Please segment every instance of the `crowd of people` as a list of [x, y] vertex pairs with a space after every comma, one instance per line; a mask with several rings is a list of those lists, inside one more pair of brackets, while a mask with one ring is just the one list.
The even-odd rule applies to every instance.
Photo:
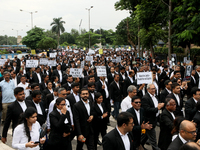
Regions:
[[[8, 131], [11, 121], [12, 123], [13, 136], [12, 147], [20, 150], [31, 149], [38, 150], [40, 149], [53, 150], [57, 149], [62, 150], [69, 150], [73, 148], [71, 142], [76, 136], [77, 142], [76, 150], [82, 150], [85, 143], [88, 150], [96, 150], [98, 144], [103, 146], [103, 150], [112, 150], [116, 149], [121, 150], [141, 150], [146, 149], [144, 144], [149, 143], [153, 150], [158, 150], [199, 149], [200, 127], [200, 66], [196, 65], [192, 67], [190, 80], [185, 80], [186, 68], [186, 63], [177, 62], [177, 65], [171, 66], [163, 60], [147, 58], [147, 59], [135, 58], [133, 51], [121, 50], [104, 50], [104, 54], [101, 55], [97, 52], [93, 55], [93, 61], [86, 61], [87, 52], [79, 50], [79, 54], [72, 51], [59, 52], [55, 58], [47, 58], [50, 60], [56, 60], [56, 66], [51, 66], [40, 64], [35, 68], [26, 68], [26, 60], [40, 60], [40, 58], [46, 58], [46, 56], [32, 56], [30, 55], [24, 56], [20, 59], [16, 57], [12, 61], [8, 59], [0, 70], [0, 86], [1, 90], [0, 119], [3, 126], [1, 141], [6, 144]], [[138, 84], [139, 77], [136, 74], [140, 72], [147, 73], [152, 71], [152, 82], [147, 84]], [[83, 70], [81, 77], [73, 77], [70, 73], [70, 68], [82, 68]], [[117, 127], [107, 134], [107, 128], [110, 124], [111, 116], [117, 121]], [[97, 66], [105, 66], [107, 76], [99, 76], [97, 72]], [[45, 123], [47, 126], [47, 134], [41, 137], [40, 132], [41, 128]], [[156, 137], [156, 126], [160, 128], [159, 138]], [[99, 139], [100, 134], [103, 138], [102, 143]]]

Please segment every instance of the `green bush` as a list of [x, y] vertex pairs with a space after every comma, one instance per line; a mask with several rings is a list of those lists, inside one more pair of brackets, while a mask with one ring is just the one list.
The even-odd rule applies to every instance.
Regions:
[[23, 53], [19, 50], [17, 50], [16, 52], [17, 54], [21, 54]]

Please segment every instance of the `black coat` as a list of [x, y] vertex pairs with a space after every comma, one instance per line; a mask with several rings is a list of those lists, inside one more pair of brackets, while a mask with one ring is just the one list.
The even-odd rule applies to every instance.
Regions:
[[165, 102], [166, 96], [170, 93], [165, 89], [161, 91], [160, 98], [160, 102], [166, 103]]
[[110, 84], [109, 89], [109, 94], [111, 99], [115, 102], [121, 102], [122, 100], [122, 92], [121, 91], [122, 87], [120, 83], [119, 84], [119, 88], [117, 85], [115, 81], [114, 81]]
[[[57, 76], [59, 80], [58, 80], [60, 83], [60, 76], [57, 69], [55, 69], [52, 74], [51, 78], [53, 79], [53, 76]], [[62, 78], [63, 80], [63, 71], [61, 69]]]
[[[116, 128], [114, 129], [104, 136], [102, 144], [103, 144], [103, 150], [125, 150], [125, 147], [121, 137], [120, 136], [120, 135]], [[128, 135], [130, 142], [130, 150], [134, 150], [136, 149], [133, 142], [133, 137], [132, 133], [128, 133]]]
[[[96, 91], [101, 93], [103, 97], [103, 101], [104, 103], [109, 102], [110, 102], [109, 100], [109, 96], [107, 99], [106, 97], [106, 93], [104, 89], [102, 89], [102, 85], [103, 86], [100, 80], [99, 79], [96, 83]], [[107, 83], [107, 82], [104, 81], [104, 84], [106, 84], [108, 92], [109, 95], [109, 87]]]
[[[64, 114], [60, 114], [57, 110], [58, 109], [55, 109], [50, 113], [49, 118], [50, 116], [51, 131], [49, 136], [49, 140], [50, 150], [51, 148], [52, 147], [60, 150], [68, 149], [72, 149], [71, 146], [71, 141], [70, 136], [64, 137], [63, 138], [63, 133], [68, 133], [72, 131], [71, 123], [70, 118], [70, 116], [68, 110], [64, 116]], [[69, 123], [64, 123], [67, 118], [68, 122]]]
[[145, 112], [143, 108], [140, 108], [140, 124], [138, 121], [137, 116], [133, 107], [130, 108], [126, 111], [130, 113], [134, 116], [134, 126], [132, 131], [134, 139], [134, 144], [136, 147], [140, 146], [141, 136], [141, 132], [142, 128], [141, 130], [141, 125], [143, 122], [144, 121], [145, 123]]
[[[18, 125], [20, 116], [23, 112], [23, 111], [20, 105], [17, 100], [12, 103], [13, 104], [8, 105], [8, 107], [5, 121], [3, 130], [2, 135], [2, 137], [7, 137], [7, 133], [10, 126], [11, 120], [12, 122], [12, 128], [14, 131], [14, 128]], [[29, 104], [25, 101], [26, 106], [29, 107]]]
[[[130, 85], [134, 85], [134, 82], [132, 83], [130, 79], [128, 78], [130, 77], [126, 77], [124, 81], [123, 88], [123, 95], [125, 98], [128, 94], [127, 89]], [[133, 81], [135, 80], [133, 79], [132, 77]]]
[[91, 115], [95, 115], [94, 114], [91, 104], [90, 105], [90, 116], [89, 116], [86, 108], [82, 100], [81, 100], [75, 104], [74, 105], [73, 110], [73, 114], [74, 120], [75, 130], [77, 134], [77, 136], [82, 135], [87, 138], [87, 136], [91, 136], [89, 135], [93, 134], [92, 122], [89, 122], [87, 121]]
[[[45, 109], [43, 103], [44, 102], [40, 102], [39, 104], [42, 111], [42, 114], [44, 115], [38, 114], [37, 116], [37, 120], [40, 124], [41, 126], [45, 123], [47, 115], [46, 114]], [[34, 107], [37, 111], [35, 104], [34, 105], [33, 101], [27, 101], [27, 102], [29, 106], [30, 107]]]
[[178, 135], [174, 140], [175, 141], [172, 141], [167, 150], [178, 150], [183, 144], [183, 143], [179, 137]]
[[145, 118], [145, 120], [150, 121], [148, 122], [154, 126], [152, 127], [155, 127], [157, 123], [157, 120], [156, 113], [159, 111], [157, 107], [155, 107], [152, 99], [149, 94], [150, 93], [146, 93], [145, 96], [142, 97], [142, 108], [144, 108], [146, 113]]
[[196, 106], [195, 100], [192, 98], [191, 98], [187, 100], [185, 104], [185, 118], [188, 120], [192, 121], [193, 118], [197, 111]]
[[[38, 77], [36, 73], [33, 73], [32, 75], [32, 79], [30, 79], [30, 82], [33, 83], [39, 83], [39, 81]], [[41, 73], [40, 76], [41, 78]], [[42, 78], [41, 79], [42, 81]]]
[[[76, 102], [76, 100], [72, 92], [71, 94], [70, 94], [65, 98], [69, 101], [71, 108], [72, 112], [73, 110], [74, 105]], [[80, 97], [79, 95], [79, 99], [82, 99]]]
[[197, 111], [192, 120], [195, 120], [193, 121], [197, 124], [196, 128], [198, 129], [197, 134], [196, 140], [197, 138], [197, 141], [200, 137], [200, 112]]
[[158, 147], [162, 149], [160, 150], [167, 150], [167, 149], [170, 144], [172, 140], [172, 136], [171, 132], [173, 128], [173, 122], [174, 120], [172, 116], [168, 110], [166, 109], [164, 109], [161, 115], [160, 120], [160, 133], [159, 138]]
[[178, 102], [176, 98], [173, 93], [169, 93], [171, 94], [168, 94], [166, 98], [171, 98], [175, 100], [176, 104], [176, 109], [174, 113], [175, 116], [183, 116], [183, 112], [181, 111], [183, 106], [183, 101], [180, 96], [179, 94], [180, 104], [179, 106], [178, 103]]

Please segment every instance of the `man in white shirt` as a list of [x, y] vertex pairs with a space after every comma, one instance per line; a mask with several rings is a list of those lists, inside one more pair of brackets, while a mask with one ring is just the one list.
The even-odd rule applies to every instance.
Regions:
[[182, 145], [187, 143], [187, 142], [196, 140], [197, 132], [196, 127], [193, 122], [187, 121], [189, 120], [185, 120], [181, 122], [178, 136], [172, 141], [167, 150], [178, 150]]
[[103, 141], [103, 149], [106, 150], [131, 150], [135, 149], [135, 146], [133, 142], [133, 136], [131, 132], [133, 128], [134, 124], [133, 115], [127, 112], [121, 112], [117, 117], [117, 125], [115, 129], [114, 129], [104, 136]]
[[26, 77], [25, 76], [21, 76], [21, 80], [20, 78], [21, 82], [16, 86], [18, 87], [20, 87], [24, 88], [25, 98], [27, 98], [30, 94], [30, 90], [29, 83], [26, 82]]
[[132, 97], [137, 95], [137, 89], [134, 85], [130, 85], [127, 89], [128, 96], [122, 100], [121, 105], [121, 111], [124, 112], [128, 109], [132, 107], [131, 103], [132, 101]]

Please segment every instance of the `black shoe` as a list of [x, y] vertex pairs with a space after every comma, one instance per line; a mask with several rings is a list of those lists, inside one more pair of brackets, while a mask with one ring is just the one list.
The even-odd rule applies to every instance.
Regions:
[[98, 140], [97, 144], [100, 145], [102, 145], [102, 143]]
[[1, 137], [0, 135], [0, 139], [1, 141]]

